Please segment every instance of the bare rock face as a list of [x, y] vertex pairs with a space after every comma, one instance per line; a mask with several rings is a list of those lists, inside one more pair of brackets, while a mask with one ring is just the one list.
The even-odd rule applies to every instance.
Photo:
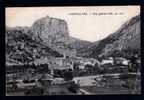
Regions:
[[70, 38], [69, 33], [67, 22], [65, 20], [54, 18], [52, 18], [48, 16], [44, 17], [40, 19], [35, 22], [34, 23], [31, 27], [30, 30], [31, 28], [30, 32], [33, 34], [32, 37], [33, 39], [38, 41], [48, 46], [54, 50], [60, 53], [61, 54], [68, 56], [72, 56], [76, 54], [76, 52], [74, 48], [73, 48], [68, 44], [70, 44], [70, 40], [71, 36]]
[[34, 38], [38, 39], [44, 42], [46, 42], [50, 45], [57, 43], [61, 43], [59, 42], [66, 43], [69, 39], [69, 35], [67, 23], [63, 20], [49, 17], [50, 16], [46, 16], [46, 17], [40, 19], [35, 22], [34, 23], [31, 28], [31, 32], [33, 33]]

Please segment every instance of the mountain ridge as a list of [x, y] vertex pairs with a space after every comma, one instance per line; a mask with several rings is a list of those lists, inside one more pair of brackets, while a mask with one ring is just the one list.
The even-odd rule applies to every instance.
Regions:
[[6, 59], [12, 59], [23, 60], [22, 63], [28, 63], [29, 61], [33, 61], [37, 59], [41, 59], [44, 57], [63, 57], [64, 55], [69, 56], [78, 56], [85, 57], [96, 58], [99, 56], [109, 56], [114, 55], [116, 51], [120, 53], [125, 52], [132, 52], [134, 51], [140, 53], [140, 16], [136, 16], [131, 19], [122, 25], [117, 31], [103, 39], [95, 42], [91, 42], [83, 40], [78, 39], [70, 36], [69, 33], [68, 26], [66, 22], [66, 21], [56, 18], [52, 18], [48, 16], [47, 16], [40, 19], [39, 18], [36, 22], [35, 21], [31, 27], [10, 27], [6, 26], [6, 40]]
[[[99, 41], [98, 45], [94, 46], [91, 47], [91, 52], [86, 55], [83, 53], [83, 55], [87, 57], [91, 57], [96, 58], [98, 56], [110, 56], [116, 52], [116, 51], [120, 53], [124, 50], [124, 51], [127, 50], [125, 51], [130, 50], [131, 52], [133, 48], [134, 50], [135, 46], [137, 50], [136, 51], [140, 53], [140, 25], [140, 15], [139, 15], [137, 16], [136, 16], [132, 18], [125, 23], [115, 32], [111, 34], [105, 38]], [[89, 51], [85, 52], [85, 53], [90, 52], [90, 51]], [[83, 49], [85, 49], [84, 47]]]

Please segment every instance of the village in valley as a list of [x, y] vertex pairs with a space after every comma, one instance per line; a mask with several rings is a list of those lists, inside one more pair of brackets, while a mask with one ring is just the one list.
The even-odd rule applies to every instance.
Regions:
[[140, 91], [140, 58], [134, 58], [136, 63], [134, 63], [127, 59], [120, 57], [116, 57], [115, 59], [112, 57], [105, 58], [101, 59], [88, 58], [76, 57], [69, 57], [63, 56], [65, 57], [58, 58], [51, 60], [46, 59], [43, 63], [37, 64], [19, 65], [20, 66], [15, 65], [8, 67], [6, 77], [7, 94], [9, 95], [9, 93], [12, 95], [16, 94], [17, 95], [73, 95], [79, 95], [84, 94], [82, 95], [91, 94], [98, 94], [105, 93], [103, 94], [119, 93], [119, 92], [124, 94], [131, 93], [139, 93]]
[[141, 94], [141, 65], [140, 42], [140, 14], [132, 18], [122, 25], [122, 27], [115, 32], [109, 35], [105, 38], [101, 40], [93, 42], [83, 40], [71, 37], [69, 34], [68, 26], [66, 21], [62, 19], [47, 16], [42, 18], [35, 21], [31, 27], [6, 27], [6, 42], [6, 69], [6, 96], [36, 96], [59, 95], [86, 95], [109, 94]]

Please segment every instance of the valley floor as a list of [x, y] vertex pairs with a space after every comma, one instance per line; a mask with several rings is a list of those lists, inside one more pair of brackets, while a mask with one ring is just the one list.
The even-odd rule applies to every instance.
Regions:
[[[140, 86], [141, 88], [140, 84], [140, 80], [135, 78], [136, 77], [134, 77], [130, 79], [123, 79], [117, 78], [121, 75], [124, 75], [121, 73], [116, 73], [114, 74], [108, 74], [96, 75], [88, 76], [74, 77], [74, 79], [73, 79], [76, 83], [80, 85], [80, 87], [79, 91], [81, 92], [80, 95], [82, 94], [85, 95], [89, 95], [106, 94], [140, 94], [140, 89], [141, 91]], [[21, 91], [17, 92], [7, 92], [7, 95], [15, 96], [16, 95], [22, 96], [24, 95], [24, 91]], [[140, 77], [140, 73], [129, 73], [126, 75], [134, 75]], [[106, 78], [105, 79], [107, 80], [104, 80], [104, 77], [108, 77]], [[56, 78], [59, 79], [63, 79], [61, 78]], [[21, 81], [23, 80], [18, 80]], [[69, 95], [71, 95], [70, 93]]]

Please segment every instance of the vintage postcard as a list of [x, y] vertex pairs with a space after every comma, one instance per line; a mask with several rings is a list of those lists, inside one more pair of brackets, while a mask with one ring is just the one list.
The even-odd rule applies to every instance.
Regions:
[[141, 67], [140, 40], [141, 36], [140, 25], [140, 6], [139, 5], [135, 6], [80, 6], [50, 7], [6, 7], [6, 29], [5, 36], [6, 54], [5, 52], [6, 60], [6, 96], [36, 96], [59, 95], [87, 95], [110, 94], [141, 94], [141, 73], [140, 69]]

